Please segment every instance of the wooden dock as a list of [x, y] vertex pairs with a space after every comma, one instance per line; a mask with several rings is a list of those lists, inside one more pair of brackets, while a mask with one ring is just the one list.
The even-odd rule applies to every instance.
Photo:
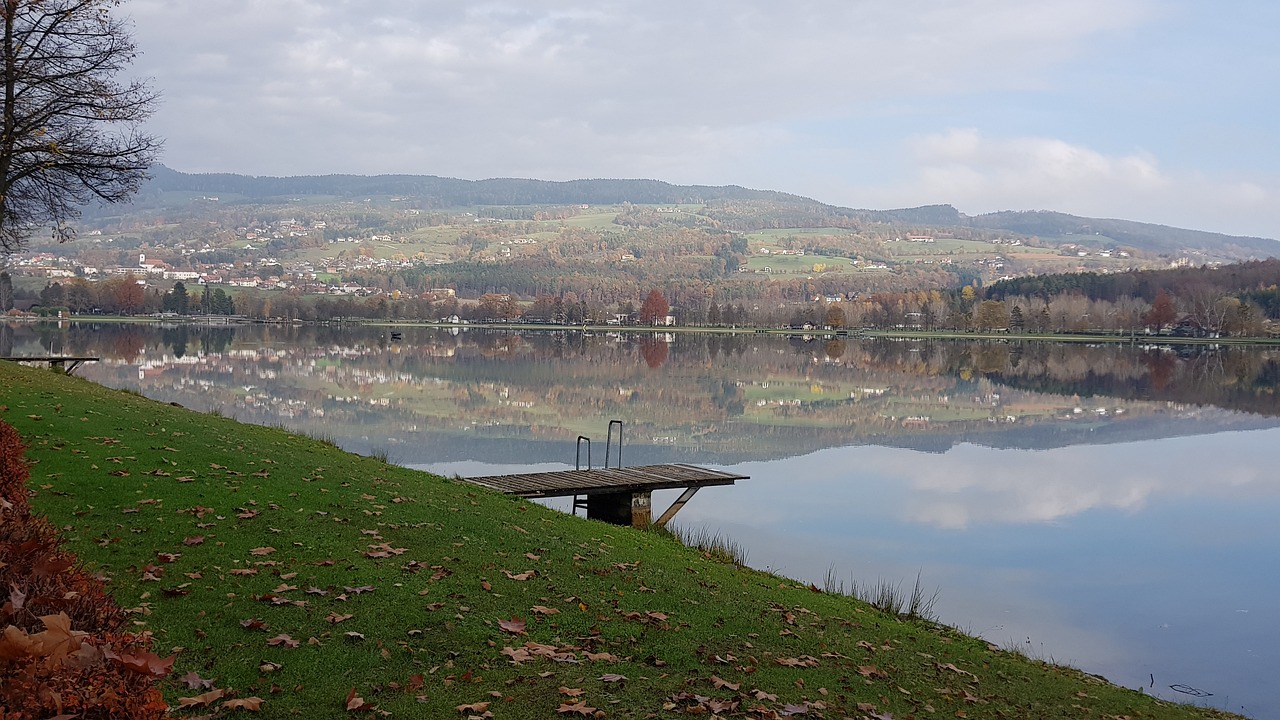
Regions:
[[[575, 496], [575, 508], [585, 506], [588, 517], [625, 525], [665, 525], [676, 513], [702, 487], [734, 484], [749, 477], [685, 464], [664, 464], [658, 465], [580, 470], [573, 470], [466, 478], [468, 482], [520, 497], [537, 498]], [[684, 492], [674, 504], [655, 521], [651, 521], [650, 503], [652, 490], [684, 488]], [[585, 504], [577, 501], [578, 496], [586, 496]]]
[[100, 357], [58, 356], [7, 356], [0, 357], [0, 361], [7, 361], [37, 363], [47, 363], [52, 367], [65, 371], [68, 375], [72, 374], [81, 363], [99, 361]]

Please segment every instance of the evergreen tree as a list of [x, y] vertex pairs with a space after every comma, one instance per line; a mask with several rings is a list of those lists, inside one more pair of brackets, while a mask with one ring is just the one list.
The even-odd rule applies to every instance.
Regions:
[[6, 312], [14, 308], [14, 297], [11, 277], [8, 272], [0, 272], [0, 312]]

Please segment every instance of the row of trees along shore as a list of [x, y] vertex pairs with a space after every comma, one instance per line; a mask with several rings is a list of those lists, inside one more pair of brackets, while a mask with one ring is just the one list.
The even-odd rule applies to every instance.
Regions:
[[[1170, 331], [1196, 335], [1261, 336], [1270, 334], [1280, 318], [1280, 262], [1262, 261], [1210, 272], [1165, 274], [1160, 285], [1135, 273], [1122, 276], [1071, 275], [1042, 277], [995, 284], [984, 292], [970, 285], [958, 289], [866, 294], [847, 299], [792, 303], [703, 299], [672, 307], [662, 289], [654, 288], [645, 298], [609, 305], [570, 293], [521, 299], [506, 293], [489, 293], [473, 299], [418, 297], [393, 293], [366, 297], [309, 295], [294, 291], [227, 290], [202, 286], [192, 293], [180, 281], [167, 291], [144, 287], [128, 276], [93, 283], [78, 279], [48, 283], [38, 298], [44, 312], [143, 314], [167, 312], [182, 315], [239, 313], [251, 318], [314, 321], [353, 319], [433, 321], [454, 316], [472, 322], [523, 322], [539, 324], [584, 324], [665, 325], [669, 314], [676, 325], [721, 327], [864, 328], [956, 331], [1125, 334]], [[1126, 286], [1133, 294], [1113, 292], [1116, 286]]]

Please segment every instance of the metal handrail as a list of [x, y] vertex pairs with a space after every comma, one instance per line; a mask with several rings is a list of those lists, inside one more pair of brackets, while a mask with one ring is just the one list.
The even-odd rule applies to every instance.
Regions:
[[615, 468], [621, 468], [622, 436], [622, 428], [623, 424], [621, 420], [616, 419], [609, 422], [606, 446], [605, 468], [609, 469], [609, 460], [612, 443], [614, 425], [616, 424], [618, 428], [618, 445], [617, 458]]
[[[587, 445], [587, 450], [588, 470], [592, 469], [591, 448], [591, 441], [589, 437], [579, 435], [577, 439], [577, 448], [575, 460], [575, 470], [581, 470], [581, 451], [583, 440]], [[606, 459], [606, 468], [607, 466], [607, 457]]]

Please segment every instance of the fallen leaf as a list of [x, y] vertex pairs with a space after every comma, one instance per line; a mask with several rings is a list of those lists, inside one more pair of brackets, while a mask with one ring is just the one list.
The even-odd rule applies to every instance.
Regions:
[[190, 689], [212, 688], [213, 682], [212, 680], [202, 678], [196, 671], [192, 670], [183, 676], [180, 680]]
[[353, 712], [372, 709], [374, 706], [368, 703], [361, 697], [357, 696], [355, 688], [352, 686], [345, 700], [345, 709], [350, 712]]
[[179, 707], [202, 707], [207, 706], [220, 699], [225, 695], [226, 691], [222, 689], [214, 689], [200, 695], [189, 697], [183, 697], [178, 699], [178, 703]]
[[251, 549], [250, 552], [251, 555], [260, 556], [264, 556], [269, 555], [277, 551], [274, 547], [266, 546], [268, 547], [262, 547]]
[[258, 712], [264, 699], [254, 696], [252, 697], [229, 700], [222, 703], [221, 708], [229, 710], [241, 709], [253, 712]]
[[741, 683], [733, 683], [713, 675], [710, 679], [714, 687], [718, 689], [726, 688], [735, 691], [740, 689]]
[[283, 633], [268, 640], [267, 643], [270, 646], [282, 646], [292, 649], [300, 646], [300, 642], [292, 638], [287, 634], [283, 634]]
[[510, 633], [522, 635], [526, 635], [526, 621], [514, 616], [509, 620], [499, 620], [498, 624], [501, 629]]

